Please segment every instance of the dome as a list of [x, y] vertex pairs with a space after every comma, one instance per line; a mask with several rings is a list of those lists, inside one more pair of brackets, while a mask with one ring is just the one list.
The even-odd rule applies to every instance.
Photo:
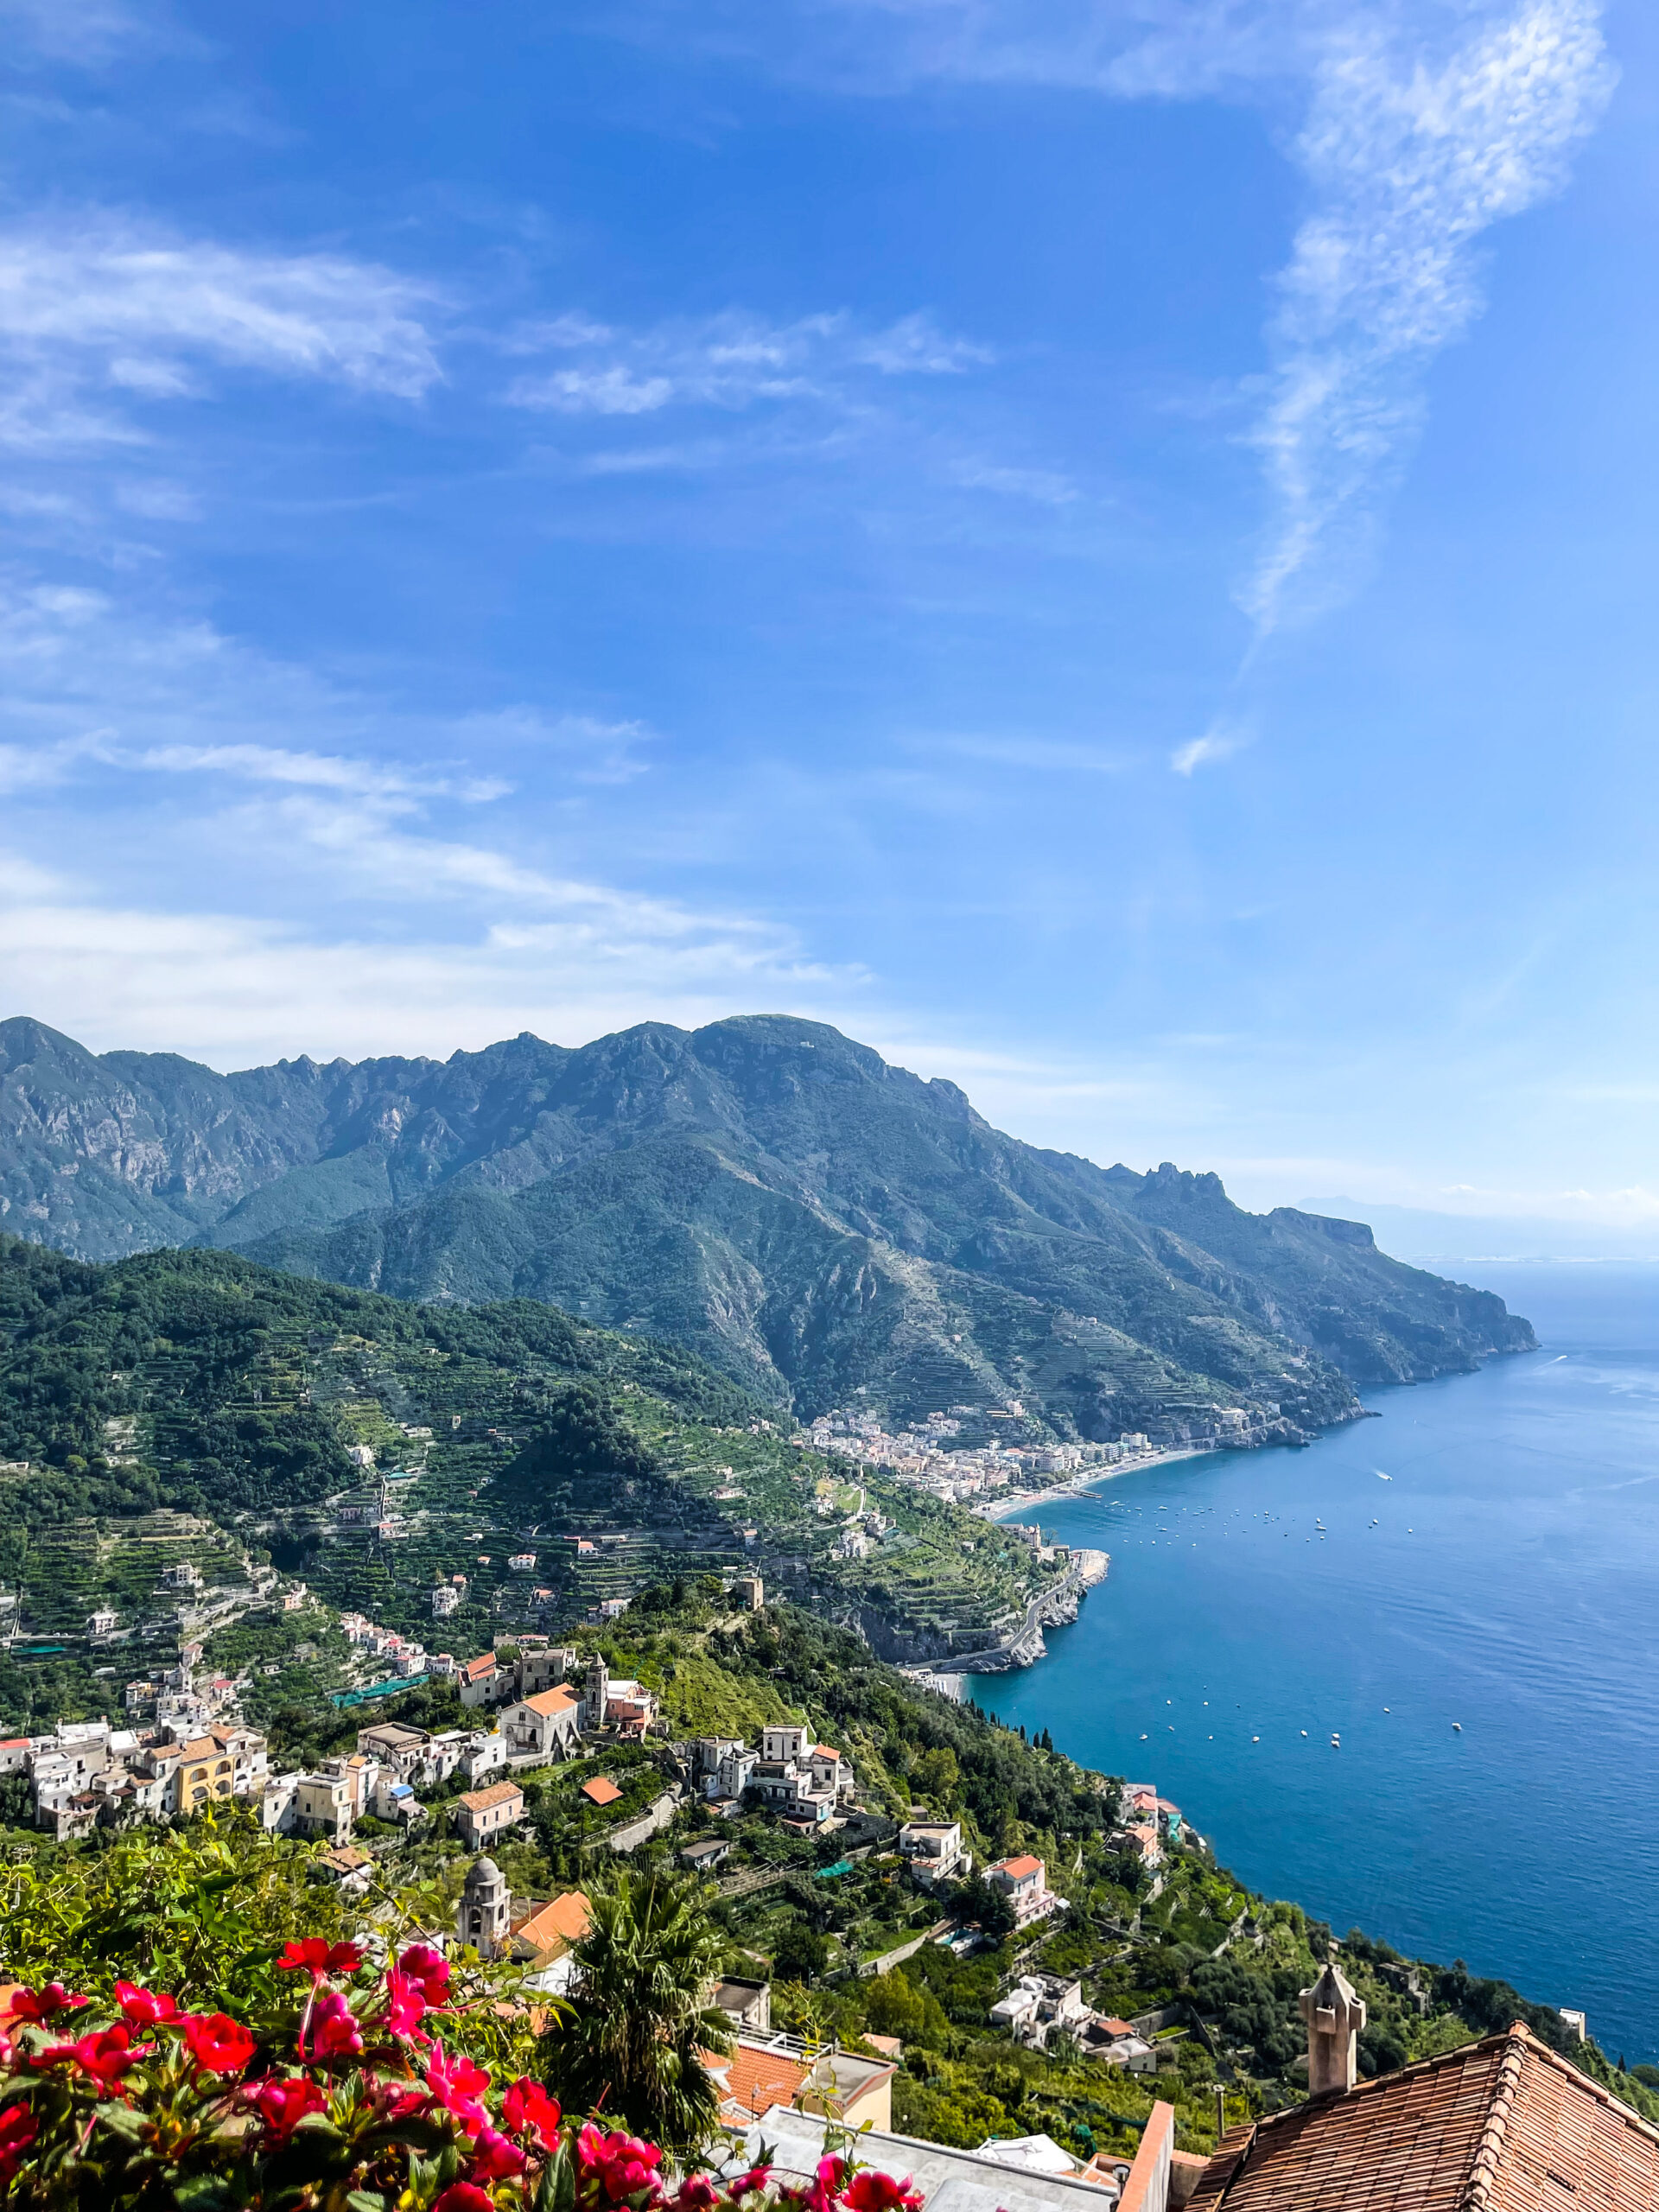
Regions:
[[486, 1857], [482, 1857], [474, 1862], [467, 1878], [467, 1887], [472, 1887], [474, 1884], [498, 1883], [503, 1879], [499, 1870], [493, 1860]]

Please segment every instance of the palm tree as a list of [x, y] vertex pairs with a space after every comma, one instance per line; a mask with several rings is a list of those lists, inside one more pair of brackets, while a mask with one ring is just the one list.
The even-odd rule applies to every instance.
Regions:
[[576, 1945], [569, 2009], [547, 2031], [541, 2048], [550, 2080], [569, 2110], [597, 2113], [680, 2152], [701, 2146], [719, 2126], [719, 2093], [700, 2053], [728, 2054], [733, 2042], [727, 2018], [709, 2002], [725, 1960], [726, 1942], [706, 1917], [703, 1887], [655, 1871], [646, 1874], [618, 1873], [609, 1888], [592, 1895], [589, 1931]]

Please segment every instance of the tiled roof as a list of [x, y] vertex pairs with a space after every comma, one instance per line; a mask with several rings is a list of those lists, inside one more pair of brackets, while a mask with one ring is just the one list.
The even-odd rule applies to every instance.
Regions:
[[524, 1700], [524, 1705], [541, 1716], [549, 1717], [576, 1709], [580, 1700], [564, 1688], [555, 1688]]
[[495, 1671], [497, 1664], [495, 1655], [492, 1652], [475, 1658], [465, 1663], [460, 1670], [463, 1680], [472, 1682], [484, 1679]]
[[493, 1808], [516, 1800], [522, 1802], [522, 1792], [517, 1785], [509, 1782], [499, 1782], [479, 1791], [462, 1793], [458, 1802], [471, 1812], [477, 1813]]
[[512, 1936], [537, 1952], [551, 1948], [556, 1943], [568, 1945], [580, 1942], [588, 1930], [591, 1908], [585, 1894], [573, 1890], [536, 1909], [512, 1929]]
[[775, 2105], [791, 2106], [811, 2069], [786, 2052], [769, 2050], [739, 2043], [728, 2058], [704, 2051], [703, 2062], [721, 2093], [721, 2110], [734, 2117], [757, 2118]]
[[1571, 2200], [1600, 2212], [1651, 2212], [1659, 2201], [1659, 2132], [1518, 2024], [1505, 2033], [1258, 2121], [1224, 2138], [1191, 2201], [1190, 2212], [1563, 2212]]
[[606, 1777], [596, 1776], [582, 1784], [582, 1793], [595, 1805], [602, 1807], [617, 1802], [624, 1794], [620, 1789]]
[[988, 1871], [1004, 1874], [1014, 1880], [1022, 1880], [1044, 1871], [1044, 1861], [1033, 1854], [1022, 1854], [1000, 1861]]

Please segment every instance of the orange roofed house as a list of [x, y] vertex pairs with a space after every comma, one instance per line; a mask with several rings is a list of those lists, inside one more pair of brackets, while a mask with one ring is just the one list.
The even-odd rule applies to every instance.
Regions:
[[517, 1825], [524, 1814], [524, 1795], [516, 1783], [502, 1781], [480, 1790], [463, 1793], [457, 1800], [454, 1817], [456, 1832], [469, 1848], [478, 1848], [503, 1832]]
[[720, 2091], [721, 2124], [747, 2128], [764, 2113], [778, 2105], [827, 2116], [853, 2129], [868, 2126], [884, 2132], [892, 2126], [892, 2087], [896, 2068], [892, 2063], [837, 2050], [808, 2050], [798, 2037], [780, 2034], [739, 2037], [729, 2057], [704, 2051], [703, 2062]]
[[1355, 2043], [1366, 2008], [1333, 1965], [1301, 1999], [1309, 2026], [1311, 2080], [1323, 2091], [1301, 2105], [1230, 2132], [1206, 2167], [1192, 2199], [1191, 2212], [1653, 2212], [1659, 2204], [1659, 2132], [1522, 2025], [1367, 2082], [1356, 2080]]
[[1003, 1859], [986, 1867], [986, 1880], [1007, 1900], [1014, 1912], [1016, 1929], [1021, 1929], [1061, 1908], [1063, 1900], [1046, 1888], [1045, 1860], [1029, 1853]]
[[618, 1802], [625, 1795], [620, 1788], [605, 1776], [595, 1776], [581, 1784], [581, 1794], [596, 1807], [604, 1808]]

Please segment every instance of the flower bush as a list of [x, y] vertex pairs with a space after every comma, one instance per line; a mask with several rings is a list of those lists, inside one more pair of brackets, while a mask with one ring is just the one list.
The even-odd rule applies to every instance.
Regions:
[[13, 1990], [0, 2024], [0, 2198], [9, 2206], [113, 2212], [919, 2212], [921, 2197], [909, 2184], [832, 2153], [809, 2176], [784, 2177], [763, 2164], [735, 2176], [698, 2171], [671, 2179], [660, 2147], [604, 2122], [566, 2117], [550, 2087], [526, 2075], [505, 2082], [454, 2045], [460, 2025], [448, 1962], [430, 1946], [414, 1942], [376, 1970], [353, 1942], [291, 1941], [276, 1962], [295, 1994], [285, 2016], [251, 2023], [182, 2006], [173, 1994], [118, 1980], [112, 2008], [55, 1984]]

